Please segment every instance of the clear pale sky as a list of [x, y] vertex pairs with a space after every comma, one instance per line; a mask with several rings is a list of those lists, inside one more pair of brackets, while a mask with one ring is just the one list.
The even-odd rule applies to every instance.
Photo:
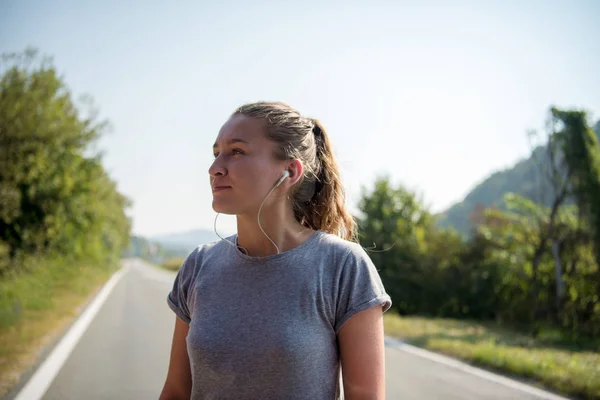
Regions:
[[[85, 92], [93, 97], [102, 118], [110, 120], [114, 130], [99, 143], [106, 153], [104, 164], [122, 192], [133, 200], [133, 231], [138, 234], [151, 235], [214, 227], [207, 170], [212, 160], [212, 145], [219, 129], [238, 104], [258, 100], [281, 100], [322, 121], [332, 138], [348, 192], [350, 208], [355, 211], [362, 184], [369, 188], [377, 175], [383, 173], [421, 194], [433, 211], [441, 211], [463, 197], [490, 173], [508, 166], [528, 155], [530, 148], [525, 131], [542, 128], [549, 106], [583, 107], [600, 119], [600, 1], [494, 1], [253, 2], [45, 1], [2, 1], [0, 5], [0, 51], [21, 51], [30, 44], [51, 57], [76, 97]], [[233, 217], [219, 216], [219, 232], [234, 232]]]

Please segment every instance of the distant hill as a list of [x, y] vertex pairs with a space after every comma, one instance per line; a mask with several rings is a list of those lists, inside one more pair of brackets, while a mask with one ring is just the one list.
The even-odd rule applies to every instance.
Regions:
[[[130, 236], [130, 246], [122, 252], [122, 257], [140, 257], [155, 263], [159, 264], [168, 259], [185, 257], [196, 247], [200, 245], [220, 240], [220, 238], [212, 231], [204, 229], [198, 229], [185, 232], [151, 236], [153, 237], [145, 237], [134, 235]], [[230, 236], [225, 232], [220, 232], [221, 235]]]
[[[468, 235], [471, 229], [469, 218], [471, 213], [479, 206], [489, 207], [493, 205], [500, 207], [504, 195], [509, 192], [516, 193], [543, 204], [549, 205], [553, 195], [551, 187], [539, 174], [539, 160], [547, 160], [546, 148], [540, 146], [533, 151], [529, 158], [520, 161], [510, 168], [496, 172], [480, 183], [460, 202], [455, 204], [445, 211], [438, 215], [438, 226], [445, 228], [452, 227], [464, 234]], [[600, 141], [600, 121], [598, 121], [593, 128]]]

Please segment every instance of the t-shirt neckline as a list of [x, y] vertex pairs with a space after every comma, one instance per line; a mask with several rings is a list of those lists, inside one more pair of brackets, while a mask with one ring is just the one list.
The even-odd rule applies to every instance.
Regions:
[[[302, 251], [306, 247], [316, 240], [323, 232], [322, 230], [317, 230], [312, 233], [310, 237], [298, 246], [296, 247], [278, 254], [274, 254], [260, 257], [256, 256], [250, 256], [242, 252], [237, 246], [238, 245], [231, 246], [233, 251], [242, 259], [247, 262], [252, 263], [258, 263], [263, 264], [274, 261], [278, 261], [288, 257]], [[231, 236], [231, 242], [237, 245], [238, 234], [236, 233]]]

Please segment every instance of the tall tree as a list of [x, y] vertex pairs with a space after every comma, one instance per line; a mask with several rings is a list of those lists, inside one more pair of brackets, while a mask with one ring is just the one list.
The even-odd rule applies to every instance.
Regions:
[[424, 249], [426, 230], [431, 224], [431, 215], [422, 205], [417, 196], [401, 186], [395, 187], [391, 184], [388, 177], [378, 177], [372, 191], [368, 194], [363, 188], [363, 194], [359, 206], [363, 216], [358, 217], [360, 243], [367, 249], [376, 266], [381, 269], [382, 278], [385, 282], [394, 301], [394, 305], [402, 312], [410, 313], [419, 311], [416, 306], [425, 295], [423, 285], [423, 275], [428, 273], [422, 268], [421, 259], [421, 254]]
[[[535, 247], [532, 263], [533, 277], [532, 300], [534, 319], [538, 317], [538, 302], [540, 287], [537, 276], [540, 262], [549, 245], [554, 259], [555, 273], [556, 306], [555, 317], [558, 318], [564, 296], [564, 290], [563, 271], [560, 254], [560, 247], [564, 239], [555, 228], [556, 222], [560, 209], [570, 196], [570, 183], [572, 170], [565, 160], [560, 139], [560, 134], [556, 132], [556, 122], [552, 109], [546, 123], [547, 136], [544, 144], [538, 148], [544, 151], [533, 151], [531, 158], [538, 169], [538, 191], [532, 200], [539, 204], [549, 204], [549, 212], [539, 212], [545, 209], [532, 202], [526, 210], [535, 211], [530, 215], [536, 219], [539, 232], [538, 241]], [[530, 137], [538, 136], [534, 131], [529, 133]]]
[[566, 163], [572, 171], [571, 183], [579, 206], [583, 214], [592, 224], [594, 235], [594, 246], [596, 257], [596, 261], [600, 267], [600, 146], [597, 138], [588, 123], [586, 113], [582, 111], [566, 111], [552, 108], [552, 113], [555, 119], [556, 123], [560, 125], [560, 129], [557, 134], [565, 156]]

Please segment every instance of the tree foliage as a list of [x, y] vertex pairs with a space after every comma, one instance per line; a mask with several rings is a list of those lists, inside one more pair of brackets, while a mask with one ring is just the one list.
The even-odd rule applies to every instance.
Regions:
[[40, 59], [36, 51], [28, 50], [23, 53], [6, 54], [2, 56], [0, 87], [0, 247], [6, 252], [0, 272], [5, 273], [10, 265], [18, 265], [7, 261], [7, 257], [13, 259], [20, 254], [42, 254], [50, 252], [114, 260], [128, 243], [130, 222], [125, 213], [131, 202], [118, 192], [116, 185], [103, 168], [100, 155], [93, 152], [95, 143], [108, 129], [107, 122], [97, 120], [95, 110], [89, 102], [77, 106], [72, 99], [71, 93], [53, 65], [48, 59]]
[[490, 317], [489, 309], [494, 307], [495, 297], [487, 295], [493, 290], [492, 282], [498, 271], [495, 266], [486, 264], [484, 248], [480, 246], [478, 241], [467, 247], [458, 231], [438, 229], [431, 213], [417, 196], [402, 186], [394, 188], [387, 177], [381, 177], [376, 180], [372, 193], [364, 192], [360, 207], [362, 214], [358, 219], [361, 245], [367, 250], [378, 269], [394, 302], [394, 307], [401, 313], [414, 313], [452, 317], [473, 316]]
[[600, 146], [582, 111], [561, 111], [552, 107], [550, 114], [552, 125], [546, 144], [535, 150], [542, 161], [531, 177], [539, 188], [548, 189], [548, 195], [540, 198], [532, 189], [531, 197], [507, 191], [502, 194], [502, 202], [496, 201], [493, 206], [471, 210], [473, 228], [471, 236], [467, 237], [451, 229], [440, 228], [436, 219], [415, 195], [402, 186], [394, 187], [386, 176], [378, 178], [370, 192], [364, 190], [360, 208], [362, 215], [358, 216], [361, 243], [369, 252], [380, 273], [397, 311], [404, 314], [422, 314], [443, 317], [490, 319], [528, 328], [534, 336], [546, 325], [555, 326], [576, 337], [596, 336], [600, 334], [600, 170]]
[[556, 133], [562, 146], [566, 161], [573, 174], [571, 182], [573, 192], [583, 216], [589, 220], [593, 229], [593, 242], [597, 262], [600, 263], [600, 147], [597, 137], [588, 125], [585, 112], [579, 111], [565, 111], [552, 108], [552, 115], [561, 125], [562, 129]]

